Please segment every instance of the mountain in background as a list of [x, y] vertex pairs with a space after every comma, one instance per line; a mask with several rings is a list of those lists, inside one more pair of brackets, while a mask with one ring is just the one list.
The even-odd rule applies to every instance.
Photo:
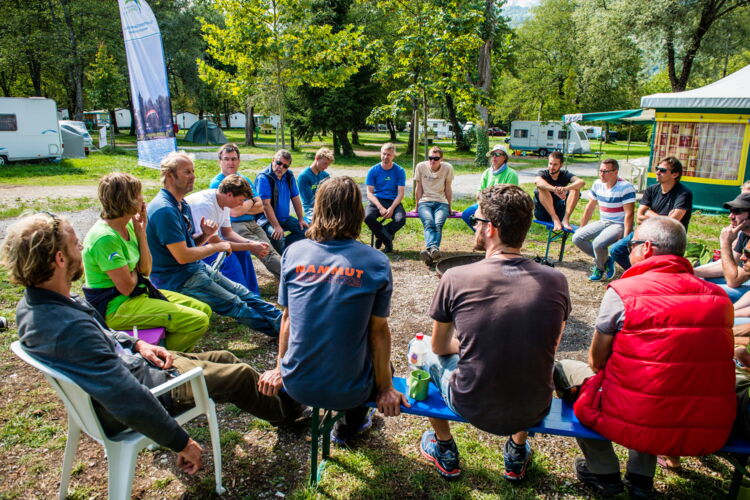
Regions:
[[516, 28], [521, 25], [525, 21], [532, 16], [530, 11], [532, 7], [538, 5], [540, 0], [509, 0], [507, 4], [502, 9], [503, 15], [509, 18], [509, 24], [511, 28]]

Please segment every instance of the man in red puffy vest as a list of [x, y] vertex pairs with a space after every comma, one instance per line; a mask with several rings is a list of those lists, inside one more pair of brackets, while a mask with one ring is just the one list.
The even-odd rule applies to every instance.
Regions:
[[[722, 447], [731, 431], [736, 409], [732, 330], [733, 307], [725, 292], [715, 285], [696, 277], [689, 262], [683, 256], [686, 245], [686, 233], [681, 223], [667, 217], [650, 217], [637, 228], [630, 246], [631, 268], [618, 280], [610, 284], [602, 301], [589, 354], [589, 364], [567, 360], [558, 362], [555, 380], [561, 388], [582, 385], [574, 409], [579, 420], [612, 441], [629, 448], [626, 481], [632, 498], [647, 498], [652, 490], [657, 455], [685, 456], [709, 454]], [[623, 492], [619, 462], [610, 441], [578, 439], [585, 458], [575, 459], [577, 478], [605, 497]]]

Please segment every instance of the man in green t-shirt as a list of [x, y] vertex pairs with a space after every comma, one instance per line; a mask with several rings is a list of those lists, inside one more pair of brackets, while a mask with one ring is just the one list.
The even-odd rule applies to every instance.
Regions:
[[[519, 185], [519, 180], [517, 172], [508, 166], [508, 155], [504, 147], [500, 144], [496, 144], [493, 148], [486, 156], [491, 158], [491, 166], [483, 173], [477, 193], [488, 187], [503, 184]], [[470, 220], [478, 208], [478, 204], [473, 204], [462, 212], [462, 218], [467, 225], [474, 231], [475, 229], [472, 225]]]

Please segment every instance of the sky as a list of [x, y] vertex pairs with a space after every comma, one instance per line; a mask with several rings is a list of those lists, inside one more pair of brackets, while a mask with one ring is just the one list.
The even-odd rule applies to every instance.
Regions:
[[536, 5], [540, 3], [540, 0], [508, 0], [507, 4], [505, 5], [510, 6], [531, 7]]

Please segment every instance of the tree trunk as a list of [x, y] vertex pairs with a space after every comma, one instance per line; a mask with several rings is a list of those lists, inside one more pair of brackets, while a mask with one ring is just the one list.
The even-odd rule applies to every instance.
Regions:
[[345, 130], [339, 130], [334, 132], [334, 137], [338, 138], [338, 142], [341, 146], [341, 156], [346, 157], [350, 157], [354, 156], [354, 153], [352, 145], [348, 137], [347, 131]]
[[447, 94], [445, 96], [446, 106], [453, 131], [456, 147], [456, 151], [463, 151], [467, 152], [470, 151], [470, 147], [465, 140], [462, 128], [457, 118], [455, 107], [451, 96]]
[[254, 107], [249, 96], [246, 100], [245, 115], [246, 113], [245, 136], [245, 140], [244, 145], [255, 147], [255, 136], [254, 138], [255, 130]]
[[337, 157], [341, 156], [341, 149], [340, 142], [339, 142], [337, 134], [335, 132], [331, 135], [333, 136], [333, 141], [334, 155]]
[[358, 130], [354, 129], [351, 131], [352, 139], [352, 143], [356, 145], [361, 145], [359, 138]]
[[413, 119], [410, 123], [409, 131], [409, 135], [406, 154], [410, 154], [413, 152], [414, 144], [414, 134], [415, 124]]
[[390, 134], [390, 142], [396, 143], [397, 139], [397, 132], [394, 120], [390, 118], [386, 120], [386, 124]]
[[76, 120], [82, 121], [84, 108], [83, 83], [84, 74], [83, 65], [79, 51], [77, 37], [74, 29], [73, 18], [70, 11], [69, 4], [70, 0], [61, 0], [61, 4], [62, 8], [70, 46], [71, 59], [68, 62], [68, 74], [73, 95], [73, 113]]
[[114, 109], [110, 110], [109, 109], [109, 113], [111, 125], [114, 135], [115, 134], [119, 133], [119, 129], [117, 125], [116, 114]]
[[42, 86], [41, 65], [40, 63], [29, 50], [26, 50], [27, 66], [29, 70], [29, 74], [34, 90], [34, 96], [42, 96]]
[[293, 150], [295, 149], [295, 141], [293, 129], [290, 126], [289, 130], [290, 136], [290, 149]]

